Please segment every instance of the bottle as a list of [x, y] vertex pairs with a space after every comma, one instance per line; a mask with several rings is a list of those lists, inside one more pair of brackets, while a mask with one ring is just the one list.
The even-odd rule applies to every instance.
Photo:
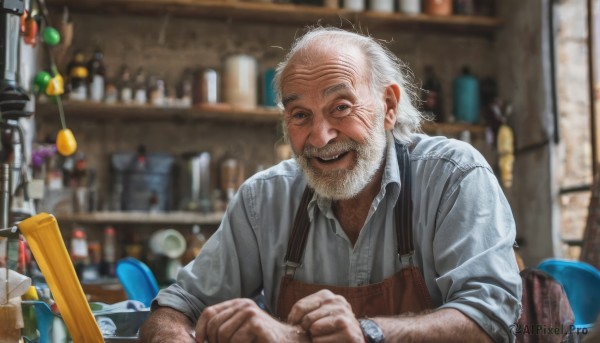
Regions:
[[71, 258], [76, 271], [78, 277], [81, 279], [88, 260], [88, 246], [87, 241], [86, 234], [83, 228], [77, 226], [72, 230], [71, 245]]
[[243, 183], [244, 177], [244, 166], [241, 160], [235, 157], [231, 156], [225, 156], [220, 165], [220, 175], [221, 189], [224, 191], [227, 203], [231, 201], [240, 185]]
[[479, 81], [470, 72], [469, 68], [465, 66], [462, 71], [462, 74], [455, 78], [453, 82], [453, 111], [457, 121], [472, 123], [479, 123]]
[[103, 61], [103, 53], [98, 47], [94, 52], [93, 57], [88, 61], [87, 68], [89, 73], [88, 77], [89, 99], [93, 101], [99, 102], [104, 99], [105, 85], [105, 67]]
[[179, 103], [180, 107], [191, 107], [192, 103], [193, 91], [193, 85], [194, 79], [192, 71], [190, 68], [186, 68], [183, 73], [180, 86]]
[[104, 99], [105, 103], [109, 104], [113, 104], [117, 103], [118, 99], [118, 90], [115, 82], [113, 81], [107, 80], [105, 88], [105, 94]]
[[146, 105], [147, 101], [146, 78], [144, 70], [141, 66], [137, 71], [134, 81], [134, 103], [138, 105]]
[[184, 265], [188, 263], [194, 259], [200, 252], [206, 241], [205, 236], [201, 232], [200, 226], [196, 224], [192, 228], [192, 232], [187, 238], [187, 248], [181, 259], [182, 264]]
[[115, 228], [111, 226], [107, 226], [104, 230], [103, 254], [102, 269], [102, 274], [109, 277], [114, 277], [116, 274], [115, 269], [117, 257], [116, 250], [116, 232]]
[[126, 104], [130, 104], [133, 100], [133, 90], [130, 70], [127, 65], [123, 65], [120, 72], [118, 86], [119, 97], [119, 101]]
[[86, 80], [88, 76], [88, 70], [85, 64], [84, 60], [85, 58], [82, 52], [78, 50], [74, 54], [72, 60], [68, 63], [67, 68], [67, 72], [69, 79], [68, 87], [69, 91], [69, 100], [85, 100], [87, 95], [87, 87]]
[[160, 107], [165, 105], [165, 85], [162, 79], [155, 75], [150, 75], [148, 83], [148, 99], [150, 103], [154, 106]]
[[475, 13], [475, 7], [474, 0], [455, 0], [455, 4], [454, 13], [458, 15], [474, 15]]
[[423, 108], [425, 113], [437, 122], [443, 122], [443, 115], [442, 88], [441, 83], [434, 71], [433, 66], [429, 65], [425, 67], [425, 81], [423, 87]]

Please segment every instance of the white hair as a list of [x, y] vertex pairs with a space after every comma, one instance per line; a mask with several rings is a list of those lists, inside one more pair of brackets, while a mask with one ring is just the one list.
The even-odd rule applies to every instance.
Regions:
[[381, 92], [388, 86], [395, 83], [400, 87], [400, 100], [397, 108], [394, 135], [400, 141], [406, 143], [410, 141], [411, 134], [420, 131], [422, 116], [415, 105], [417, 98], [417, 88], [413, 83], [413, 75], [407, 65], [374, 38], [332, 27], [317, 27], [311, 29], [295, 41], [285, 58], [277, 67], [274, 79], [274, 86], [276, 91], [277, 101], [281, 107], [282, 91], [281, 77], [289, 62], [296, 54], [315, 47], [329, 47], [336, 46], [341, 49], [349, 45], [358, 47], [363, 52], [370, 69], [370, 78], [372, 92]]

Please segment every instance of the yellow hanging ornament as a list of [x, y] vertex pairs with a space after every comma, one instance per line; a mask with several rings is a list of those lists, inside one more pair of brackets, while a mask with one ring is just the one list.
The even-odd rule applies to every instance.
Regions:
[[502, 124], [498, 130], [497, 139], [497, 151], [499, 155], [499, 163], [501, 180], [504, 187], [508, 188], [512, 187], [513, 177], [514, 149], [514, 136], [513, 131], [507, 124]]
[[64, 81], [61, 75], [60, 74], [56, 74], [48, 83], [46, 87], [46, 94], [49, 96], [58, 96], [63, 94], [64, 92]]
[[57, 135], [56, 142], [57, 151], [63, 156], [67, 157], [73, 154], [77, 149], [77, 143], [73, 134], [71, 130], [67, 128], [60, 130]]

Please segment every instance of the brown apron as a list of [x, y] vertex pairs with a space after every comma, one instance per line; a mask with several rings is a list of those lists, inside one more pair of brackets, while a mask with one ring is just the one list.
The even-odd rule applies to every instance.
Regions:
[[413, 265], [412, 258], [414, 251], [412, 236], [412, 209], [410, 171], [410, 161], [407, 147], [396, 143], [397, 152], [401, 175], [401, 191], [395, 209], [395, 220], [396, 224], [398, 256], [402, 262], [403, 268], [392, 276], [385, 279], [381, 282], [364, 286], [350, 287], [315, 284], [308, 284], [294, 279], [295, 269], [300, 266], [310, 226], [307, 207], [314, 193], [307, 187], [303, 195], [294, 223], [288, 243], [286, 258], [286, 271], [281, 281], [277, 310], [277, 317], [286, 319], [292, 307], [297, 301], [322, 289], [327, 289], [346, 298], [350, 304], [356, 317], [390, 316], [410, 312], [418, 312], [433, 308], [430, 296], [426, 287], [421, 270]]

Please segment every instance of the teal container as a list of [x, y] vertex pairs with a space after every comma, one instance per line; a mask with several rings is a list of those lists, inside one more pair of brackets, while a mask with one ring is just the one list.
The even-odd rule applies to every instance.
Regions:
[[269, 68], [264, 72], [263, 77], [263, 106], [268, 107], [276, 107], [276, 98], [274, 86], [273, 81], [275, 74], [275, 68]]
[[480, 110], [479, 97], [479, 81], [470, 72], [468, 67], [464, 67], [461, 75], [455, 78], [453, 82], [453, 112], [457, 122], [465, 122], [474, 124], [479, 123], [480, 118], [479, 114]]

